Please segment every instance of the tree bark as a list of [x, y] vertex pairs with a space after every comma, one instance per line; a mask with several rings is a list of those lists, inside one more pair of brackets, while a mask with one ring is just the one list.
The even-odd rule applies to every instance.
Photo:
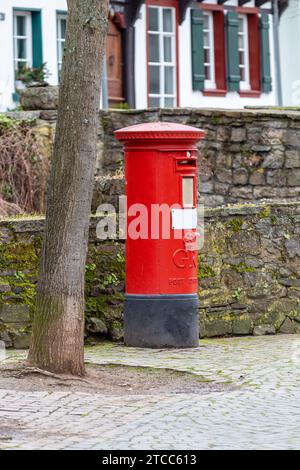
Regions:
[[36, 310], [33, 322], [33, 337], [28, 359], [31, 365], [56, 373], [69, 373], [75, 375], [84, 375], [84, 279], [86, 255], [88, 242], [89, 222], [96, 156], [97, 123], [100, 98], [101, 70], [107, 30], [108, 0], [68, 0], [68, 21], [60, 91], [56, 134], [47, 199], [46, 222], [38, 287]]

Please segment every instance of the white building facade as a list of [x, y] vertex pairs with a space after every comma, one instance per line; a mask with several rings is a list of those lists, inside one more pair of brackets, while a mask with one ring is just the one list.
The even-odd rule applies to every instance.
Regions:
[[50, 84], [57, 84], [62, 55], [66, 18], [67, 5], [66, 0], [1, 0], [0, 7], [0, 110], [7, 110], [15, 107], [17, 102], [16, 91], [16, 71], [25, 65], [29, 67], [39, 66], [45, 62], [50, 74], [47, 80]]
[[[276, 102], [276, 89], [271, 2], [264, 2], [263, 8], [257, 8], [255, 0], [244, 2], [229, 0], [222, 2], [215, 0], [206, 0], [198, 3], [194, 2], [187, 8], [184, 20], [180, 23], [178, 19], [178, 2], [170, 0], [150, 0], [142, 4], [135, 25], [135, 83], [136, 97], [135, 104], [138, 109], [150, 106], [209, 107], [240, 108], [247, 106], [274, 106]], [[236, 50], [238, 65], [236, 84], [230, 82], [229, 55], [235, 43], [228, 44], [232, 37], [227, 26], [230, 21], [235, 22], [237, 19]], [[263, 87], [262, 64], [261, 23], [262, 14], [267, 22], [268, 39], [267, 50], [269, 73], [269, 84]], [[193, 54], [197, 48], [202, 50], [195, 61], [202, 61], [199, 72], [201, 84], [194, 83], [197, 72], [193, 71]], [[197, 10], [203, 14], [194, 20], [202, 23], [202, 33], [193, 33], [193, 16]], [[164, 31], [163, 16], [167, 10], [171, 10], [169, 32]], [[251, 73], [260, 75], [252, 80]], [[155, 31], [150, 30], [154, 27]]]
[[[272, 2], [257, 0], [210, 0], [196, 1], [174, 0], [113, 0], [110, 16], [107, 55], [107, 71], [109, 95], [115, 95], [114, 103], [139, 108], [156, 107], [208, 107], [241, 108], [248, 105], [259, 106], [276, 105], [276, 88], [272, 22]], [[0, 0], [0, 111], [14, 108], [18, 104], [17, 87], [18, 71], [24, 66], [37, 67], [44, 63], [49, 72], [48, 82], [53, 85], [59, 84], [59, 74], [63, 53], [67, 13], [66, 0]], [[133, 35], [128, 34], [131, 28]]]
[[289, 4], [283, 13], [280, 20], [280, 48], [282, 84], [282, 92], [283, 104], [286, 106], [300, 106], [300, 0], [289, 0]]

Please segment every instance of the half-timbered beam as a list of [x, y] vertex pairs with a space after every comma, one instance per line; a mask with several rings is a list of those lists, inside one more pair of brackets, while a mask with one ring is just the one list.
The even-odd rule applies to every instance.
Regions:
[[130, 23], [130, 24], [134, 24], [135, 20], [136, 21], [141, 5], [145, 2], [142, 0], [130, 0], [127, 7], [128, 13], [127, 17]]
[[271, 0], [255, 0], [255, 5], [256, 7], [260, 7], [264, 4], [267, 3], [269, 3], [267, 2]]
[[179, 24], [180, 24], [184, 21], [186, 14], [187, 9], [192, 2], [192, 0], [179, 0]]

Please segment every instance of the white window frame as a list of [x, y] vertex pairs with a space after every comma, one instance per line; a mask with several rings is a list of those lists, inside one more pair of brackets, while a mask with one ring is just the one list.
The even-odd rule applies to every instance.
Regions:
[[239, 63], [239, 70], [244, 67], [245, 73], [245, 80], [240, 80], [240, 90], [242, 91], [246, 91], [251, 89], [250, 82], [250, 73], [249, 56], [248, 23], [248, 18], [246, 14], [239, 14], [238, 18], [243, 21], [243, 32], [239, 31], [238, 30], [239, 41], [241, 36], [243, 37], [243, 41], [244, 45], [241, 49], [239, 44], [238, 47], [238, 53], [243, 52], [245, 60], [245, 64], [243, 65]]
[[[28, 67], [32, 67], [33, 56], [32, 47], [32, 28], [31, 11], [14, 11], [13, 16], [13, 32], [14, 54], [14, 69], [16, 74], [18, 67], [18, 63], [22, 63], [27, 64]], [[23, 59], [17, 58], [17, 43], [18, 39], [26, 40], [26, 58]], [[22, 17], [26, 18], [26, 36], [21, 36], [17, 34], [17, 17]]]
[[[158, 94], [150, 93], [150, 88], [148, 91], [148, 98], [159, 98], [159, 107], [165, 107], [165, 99], [169, 98], [173, 99], [173, 107], [177, 107], [177, 68], [176, 45], [177, 26], [176, 21], [176, 8], [169, 6], [161, 6], [149, 5], [148, 8], [158, 9], [158, 31], [152, 31], [148, 29], [149, 25], [147, 23], [147, 41], [149, 44], [149, 35], [159, 35], [159, 62], [150, 62], [148, 59], [148, 73], [151, 65], [159, 67], [160, 85], [160, 91]], [[166, 65], [173, 68], [173, 94], [165, 94], [165, 75], [164, 71]], [[172, 18], [173, 32], [163, 32], [163, 10], [172, 10]], [[171, 62], [164, 62], [164, 37], [171, 37], [171, 48], [172, 58]], [[150, 86], [150, 79], [149, 81], [149, 88]]]
[[67, 20], [67, 14], [59, 13], [58, 12], [56, 16], [57, 32], [56, 38], [57, 40], [57, 69], [58, 77], [60, 76], [61, 66], [62, 66], [63, 54], [61, 54], [61, 45], [66, 43], [64, 38], [62, 38], [61, 31], [61, 20]]
[[203, 16], [208, 18], [208, 30], [203, 25], [203, 37], [207, 32], [208, 38], [208, 46], [203, 45], [204, 51], [204, 55], [206, 50], [210, 51], [209, 52], [209, 62], [205, 62], [205, 56], [204, 57], [204, 72], [206, 67], [210, 67], [210, 73], [211, 79], [204, 81], [204, 86], [205, 90], [216, 89], [215, 72], [215, 65], [214, 42], [214, 31], [213, 12], [204, 12]]

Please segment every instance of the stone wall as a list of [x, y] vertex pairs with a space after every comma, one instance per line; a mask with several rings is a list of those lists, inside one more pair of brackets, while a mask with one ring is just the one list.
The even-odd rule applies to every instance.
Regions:
[[[300, 203], [274, 203], [258, 205], [241, 205], [206, 210], [205, 247], [199, 255], [199, 295], [200, 303], [199, 318], [202, 337], [233, 335], [288, 333], [300, 333]], [[5, 341], [8, 346], [21, 347], [28, 346], [31, 321], [34, 310], [35, 291], [44, 222], [42, 218], [5, 220], [0, 222], [0, 339]], [[99, 242], [96, 238], [97, 217], [91, 219], [89, 250], [86, 268], [86, 338], [89, 343], [105, 337], [115, 340], [122, 339], [122, 320], [124, 281], [124, 243], [116, 241]]]
[[[122, 167], [123, 159], [121, 147], [114, 137], [113, 131], [122, 127], [144, 122], [163, 121], [176, 122], [202, 128], [206, 131], [205, 140], [199, 144], [199, 199], [204, 200], [207, 207], [216, 207], [226, 204], [267, 201], [299, 200], [300, 192], [300, 111], [260, 109], [230, 110], [206, 109], [161, 109], [159, 110], [142, 110], [101, 112], [100, 117], [103, 142], [103, 150], [101, 163], [102, 173], [96, 184], [94, 206], [101, 198], [101, 192], [112, 198], [123, 190], [123, 182], [118, 171]], [[110, 185], [106, 182], [113, 176], [114, 180]]]
[[[119, 194], [124, 194], [123, 152], [120, 144], [114, 137], [114, 130], [134, 124], [159, 120], [183, 123], [206, 129], [206, 139], [199, 144], [199, 199], [204, 200], [207, 207], [216, 207], [227, 204], [270, 201], [298, 201], [300, 196], [300, 112], [295, 110], [265, 109], [226, 110], [210, 109], [152, 109], [150, 110], [112, 110], [100, 112], [98, 135], [98, 157], [96, 179], [93, 201], [93, 212], [101, 202], [117, 203]], [[56, 111], [52, 109], [8, 114], [18, 119], [36, 118], [37, 125], [52, 137], [56, 119]]]

